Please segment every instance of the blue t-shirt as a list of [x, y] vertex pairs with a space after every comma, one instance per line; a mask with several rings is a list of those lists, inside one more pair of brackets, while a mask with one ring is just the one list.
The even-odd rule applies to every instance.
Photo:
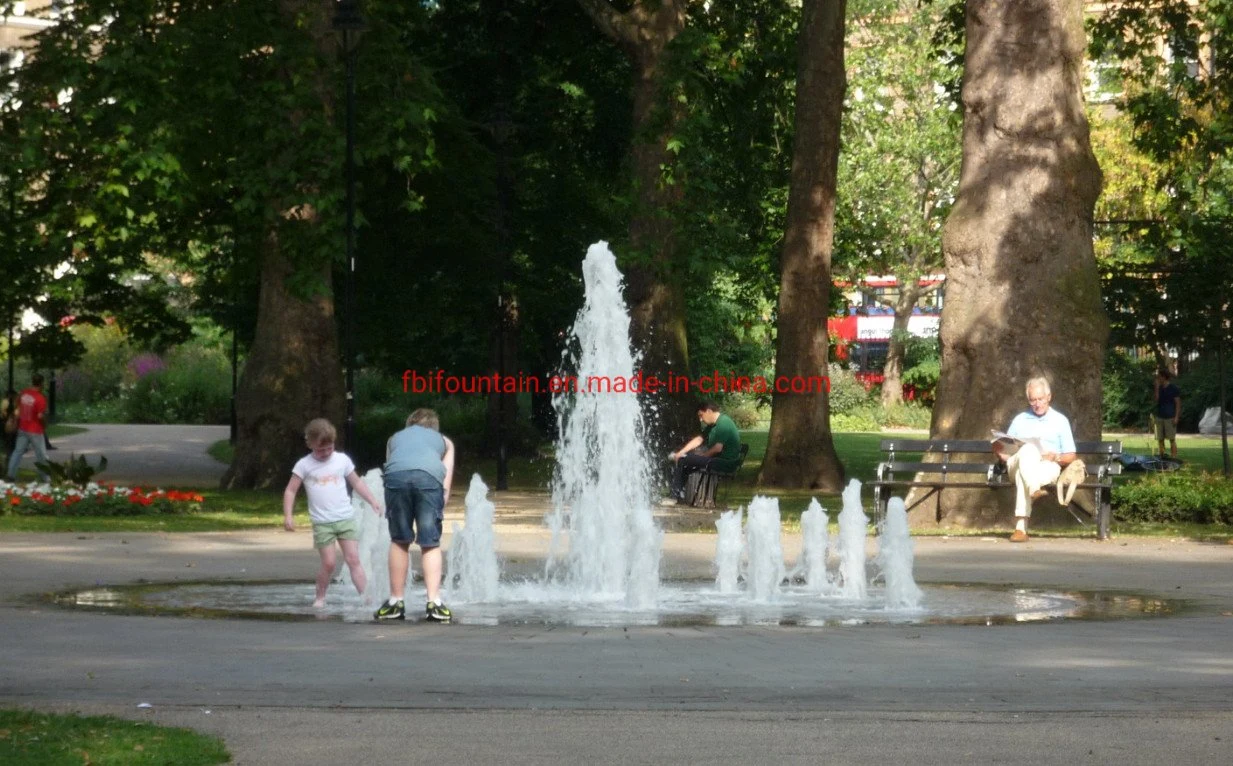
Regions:
[[1012, 421], [1007, 431], [1008, 435], [1021, 439], [1036, 438], [1040, 440], [1044, 451], [1062, 454], [1075, 452], [1076, 448], [1068, 418], [1056, 410], [1050, 407], [1043, 416], [1038, 416], [1030, 409], [1017, 415]]
[[444, 485], [446, 470], [442, 460], [446, 451], [445, 440], [438, 431], [414, 424], [394, 434], [390, 439], [387, 446], [388, 457], [384, 467], [384, 473], [388, 474], [400, 471], [419, 470], [428, 473]]
[[1180, 395], [1180, 391], [1174, 383], [1170, 383], [1159, 390], [1158, 395], [1156, 411], [1157, 417], [1170, 420], [1176, 416], [1176, 402]]

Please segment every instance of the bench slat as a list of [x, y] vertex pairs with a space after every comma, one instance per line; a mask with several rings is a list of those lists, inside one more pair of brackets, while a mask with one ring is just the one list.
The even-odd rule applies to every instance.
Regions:
[[[986, 440], [930, 440], [908, 439], [885, 439], [880, 442], [880, 450], [884, 452], [917, 452], [935, 454], [952, 453], [991, 453], [991, 443]], [[1119, 455], [1123, 453], [1121, 441], [1078, 441], [1076, 445], [1076, 453], [1080, 455]]]
[[[892, 473], [902, 473], [906, 472], [930, 474], [986, 474], [991, 463], [981, 463], [953, 462], [944, 464], [936, 462], [896, 462], [882, 462], [878, 466]], [[1123, 467], [1117, 463], [1110, 465], [1091, 463], [1086, 464], [1086, 474], [1090, 476], [1097, 476], [1103, 471], [1110, 475], [1120, 475]]]

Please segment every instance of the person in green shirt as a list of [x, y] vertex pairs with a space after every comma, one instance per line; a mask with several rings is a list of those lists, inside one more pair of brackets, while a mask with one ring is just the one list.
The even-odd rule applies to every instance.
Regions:
[[669, 455], [675, 464], [671, 485], [672, 494], [678, 503], [685, 503], [685, 487], [689, 474], [708, 468], [722, 472], [735, 470], [740, 461], [740, 437], [738, 428], [730, 417], [721, 413], [716, 403], [710, 400], [699, 403], [698, 415], [702, 428], [701, 434], [692, 438], [683, 447]]

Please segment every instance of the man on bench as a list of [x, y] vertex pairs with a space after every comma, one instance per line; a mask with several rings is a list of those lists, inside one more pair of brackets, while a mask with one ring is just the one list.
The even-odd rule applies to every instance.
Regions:
[[700, 435], [694, 437], [678, 450], [669, 454], [675, 464], [671, 484], [671, 492], [679, 505], [688, 502], [685, 493], [686, 481], [690, 473], [710, 468], [720, 471], [730, 471], [735, 469], [741, 458], [741, 447], [739, 431], [732, 418], [721, 413], [715, 402], [707, 400], [698, 405], [698, 417], [703, 427]]
[[991, 448], [1007, 466], [1010, 475], [1016, 486], [1015, 514], [1016, 520], [1015, 529], [1010, 538], [1011, 542], [1026, 542], [1028, 538], [1026, 529], [1033, 501], [1045, 493], [1043, 488], [1057, 481], [1064, 466], [1076, 459], [1076, 448], [1068, 418], [1051, 407], [1051, 389], [1046, 377], [1033, 377], [1026, 383], [1026, 392], [1029, 408], [1015, 417], [1007, 430], [1007, 435], [1023, 442], [1012, 455], [1005, 440], [994, 440]]

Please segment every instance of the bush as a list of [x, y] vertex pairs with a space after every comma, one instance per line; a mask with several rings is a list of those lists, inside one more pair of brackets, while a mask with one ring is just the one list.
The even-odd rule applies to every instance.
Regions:
[[1115, 519], [1122, 521], [1175, 523], [1179, 522], [1233, 524], [1233, 483], [1218, 475], [1205, 472], [1180, 471], [1148, 475], [1137, 481], [1129, 481], [1115, 487], [1112, 494], [1112, 502]]
[[844, 369], [839, 364], [830, 364], [829, 369], [829, 378], [830, 386], [829, 399], [831, 415], [850, 413], [867, 406], [873, 403], [874, 398], [870, 391], [849, 371]]
[[884, 419], [884, 410], [877, 404], [865, 404], [844, 412], [836, 413], [832, 412], [830, 423], [832, 430], [838, 432], [875, 432], [881, 430]]
[[1220, 382], [1218, 365], [1215, 359], [1207, 358], [1194, 365], [1175, 381], [1181, 392], [1182, 406], [1179, 428], [1186, 431], [1197, 431], [1199, 423], [1206, 409], [1219, 406], [1220, 398]]
[[125, 400], [117, 396], [89, 403], [80, 401], [72, 403], [58, 409], [58, 421], [69, 423], [128, 423], [128, 409]]
[[127, 422], [137, 423], [226, 424], [230, 418], [230, 362], [221, 351], [187, 344], [176, 349], [168, 355], [166, 365], [161, 368], [147, 358], [142, 365], [147, 372], [136, 381], [126, 397]]
[[119, 396], [125, 376], [126, 365], [133, 352], [122, 331], [114, 324], [97, 327], [86, 325], [74, 325], [71, 333], [85, 346], [85, 353], [78, 361], [61, 372], [57, 377], [57, 388], [58, 404], [69, 405], [80, 403], [92, 404]]
[[1113, 429], [1146, 429], [1153, 407], [1154, 363], [1150, 358], [1135, 359], [1117, 349], [1109, 349], [1106, 353], [1102, 378], [1102, 397], [1103, 427]]
[[901, 404], [885, 408], [882, 421], [885, 428], [903, 428], [921, 430], [928, 430], [931, 424], [932, 412], [930, 408], [916, 403], [906, 402]]

